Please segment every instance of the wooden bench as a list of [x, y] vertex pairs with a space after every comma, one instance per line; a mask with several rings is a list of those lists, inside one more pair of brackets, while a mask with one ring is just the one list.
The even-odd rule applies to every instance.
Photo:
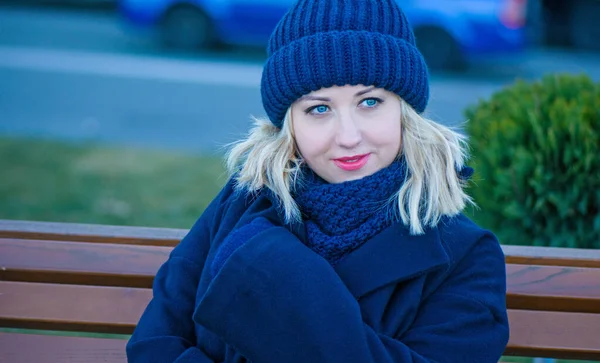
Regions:
[[[126, 362], [124, 351], [127, 335], [131, 333], [151, 296], [151, 286], [154, 274], [187, 231], [178, 229], [169, 229], [50, 223], [0, 220], [0, 330], [0, 362], [38, 363], [85, 362]], [[503, 246], [507, 257], [508, 287], [507, 302], [510, 310], [511, 336], [504, 361], [510, 362], [510, 356], [545, 357], [600, 360], [600, 250], [586, 250]], [[123, 334], [121, 338], [80, 337], [22, 333], [6, 328], [29, 329], [51, 331]]]

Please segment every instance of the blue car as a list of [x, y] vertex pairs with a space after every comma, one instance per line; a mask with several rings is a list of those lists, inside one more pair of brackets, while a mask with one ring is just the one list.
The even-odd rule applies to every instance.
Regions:
[[[526, 27], [527, 0], [397, 0], [414, 28], [418, 46], [432, 69], [449, 69], [458, 68], [483, 57], [492, 55], [522, 52], [528, 45]], [[121, 0], [119, 4], [121, 14], [129, 26], [148, 29], [156, 33], [162, 44], [175, 48], [188, 49], [208, 48], [218, 44], [257, 46], [264, 47], [270, 34], [279, 20], [295, 0]]]

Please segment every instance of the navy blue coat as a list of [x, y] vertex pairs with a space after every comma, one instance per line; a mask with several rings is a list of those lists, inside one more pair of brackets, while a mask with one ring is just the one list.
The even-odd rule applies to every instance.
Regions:
[[231, 181], [210, 205], [158, 271], [153, 286], [154, 294], [127, 346], [128, 362], [191, 362], [318, 363], [455, 362], [496, 363], [505, 349], [509, 335], [505, 298], [506, 288], [504, 255], [494, 235], [480, 228], [463, 216], [443, 220], [439, 226], [419, 236], [411, 236], [402, 224], [392, 225], [347, 256], [334, 267], [304, 244], [303, 225], [277, 225], [258, 234], [233, 253], [215, 277], [210, 274], [211, 262], [220, 244], [231, 231], [261, 215], [273, 220], [280, 220], [270, 198], [264, 193], [252, 199], [233, 191]]

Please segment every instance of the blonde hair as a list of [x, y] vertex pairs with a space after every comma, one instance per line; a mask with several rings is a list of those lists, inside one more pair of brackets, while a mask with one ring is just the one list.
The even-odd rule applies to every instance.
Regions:
[[[435, 227], [443, 216], [452, 216], [461, 212], [468, 203], [474, 204], [472, 200], [464, 191], [466, 184], [456, 173], [464, 166], [467, 155], [466, 137], [457, 131], [421, 116], [409, 105], [400, 98], [402, 110], [401, 128], [402, 132], [402, 141], [400, 154], [404, 156], [407, 164], [408, 172], [407, 178], [393, 200], [397, 201], [398, 215], [404, 224], [409, 226], [411, 234], [423, 234], [425, 226]], [[226, 163], [229, 173], [235, 174], [236, 188], [243, 188], [250, 192], [257, 192], [263, 188], [268, 188], [276, 194], [285, 213], [286, 221], [298, 221], [302, 218], [300, 210], [291, 193], [292, 187], [299, 179], [303, 162], [297, 149], [293, 133], [291, 111], [288, 109], [281, 130], [274, 125], [266, 118], [254, 118], [254, 125], [247, 137], [230, 145], [226, 155]]]

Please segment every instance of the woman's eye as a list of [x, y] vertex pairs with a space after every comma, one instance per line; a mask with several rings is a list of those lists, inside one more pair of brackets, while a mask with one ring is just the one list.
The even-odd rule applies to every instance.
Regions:
[[325, 105], [320, 105], [309, 108], [307, 111], [307, 113], [318, 114], [322, 114], [327, 112], [328, 110], [329, 112], [329, 107]]
[[363, 100], [361, 104], [364, 106], [366, 106], [368, 108], [372, 108], [376, 106], [380, 103], [381, 103], [381, 100], [376, 98], [370, 98]]

